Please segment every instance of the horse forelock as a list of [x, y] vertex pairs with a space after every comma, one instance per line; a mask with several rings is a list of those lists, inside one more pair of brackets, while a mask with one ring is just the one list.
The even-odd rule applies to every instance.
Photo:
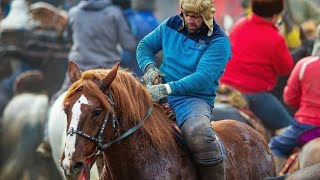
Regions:
[[114, 113], [112, 110], [112, 108], [106, 97], [106, 95], [102, 92], [100, 88], [101, 84], [98, 83], [101, 83], [102, 75], [97, 69], [97, 73], [94, 73], [95, 71], [90, 70], [83, 73], [80, 79], [72, 84], [67, 92], [67, 93], [64, 99], [63, 104], [74, 94], [78, 91], [80, 91], [80, 90], [93, 96], [99, 99], [106, 110], [112, 113]]

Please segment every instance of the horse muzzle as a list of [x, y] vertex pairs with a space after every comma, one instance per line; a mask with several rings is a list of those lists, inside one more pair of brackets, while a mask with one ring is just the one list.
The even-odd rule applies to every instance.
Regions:
[[65, 177], [68, 180], [79, 180], [79, 179], [83, 173], [85, 168], [85, 163], [80, 161], [76, 162], [69, 161], [65, 159], [61, 163], [61, 165], [63, 169]]

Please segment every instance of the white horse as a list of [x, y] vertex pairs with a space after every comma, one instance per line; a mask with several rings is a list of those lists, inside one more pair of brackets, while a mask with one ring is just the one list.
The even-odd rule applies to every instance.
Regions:
[[46, 94], [23, 93], [14, 96], [5, 108], [1, 123], [1, 161], [0, 179], [20, 180], [21, 179], [26, 178], [34, 180], [56, 180], [61, 179], [61, 175], [57, 171], [53, 162], [39, 155], [36, 151], [37, 146], [40, 144], [42, 138], [43, 126], [47, 115], [48, 105], [48, 98]]
[[[66, 121], [66, 115], [63, 110], [62, 103], [63, 105], [63, 100], [65, 96], [66, 92], [65, 92], [57, 98], [50, 109], [49, 113], [48, 126], [48, 135], [49, 141], [52, 151], [52, 155], [55, 163], [59, 170], [62, 175], [64, 174], [63, 171], [62, 167], [60, 165], [60, 159], [65, 145], [66, 131], [66, 126], [67, 128]], [[90, 173], [90, 180], [98, 180], [99, 178], [98, 170], [96, 165], [94, 165], [91, 170]]]

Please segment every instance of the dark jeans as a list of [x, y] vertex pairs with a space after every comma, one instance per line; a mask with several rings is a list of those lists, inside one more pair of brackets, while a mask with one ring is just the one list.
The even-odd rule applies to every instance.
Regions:
[[273, 95], [271, 93], [263, 92], [264, 93], [248, 94], [244, 94], [249, 103], [250, 109], [254, 112], [256, 116], [260, 118], [262, 122], [270, 128], [274, 129], [278, 129], [286, 127], [292, 122], [292, 118], [288, 111], [287, 110], [277, 98]]
[[269, 145], [272, 152], [275, 156], [282, 157], [288, 157], [292, 152], [294, 148], [299, 146], [298, 142], [297, 141], [297, 137], [303, 132], [310, 129], [314, 128], [315, 126], [310, 125], [306, 124], [302, 124], [295, 121], [293, 121], [290, 126], [288, 126], [282, 134], [278, 136], [274, 136], [270, 141]]
[[184, 122], [181, 128], [182, 134], [193, 157], [193, 160], [199, 165], [203, 165], [207, 166], [217, 164], [215, 163], [221, 162], [224, 158], [225, 153], [223, 152], [224, 148], [223, 145], [218, 138], [211, 125], [210, 120], [208, 117], [202, 115], [198, 116], [191, 117]]

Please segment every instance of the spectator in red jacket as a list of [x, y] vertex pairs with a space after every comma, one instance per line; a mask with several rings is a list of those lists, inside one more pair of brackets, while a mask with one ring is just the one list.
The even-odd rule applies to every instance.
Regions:
[[286, 104], [293, 107], [298, 109], [294, 116], [296, 121], [293, 121], [291, 125], [287, 127], [281, 135], [273, 137], [270, 142], [270, 147], [275, 157], [276, 162], [278, 166], [291, 154], [293, 149], [298, 146], [297, 137], [304, 131], [320, 125], [320, 65], [320, 24], [317, 29], [317, 38], [314, 45], [312, 56], [307, 57], [300, 60], [295, 66], [291, 73], [284, 91], [283, 97]]
[[231, 30], [230, 34], [230, 38], [232, 49], [232, 57], [226, 67], [226, 71], [221, 79], [221, 83], [231, 86], [243, 93], [249, 102], [250, 108], [267, 126], [273, 129], [278, 129], [283, 128], [289, 125], [292, 118], [280, 101], [274, 96], [270, 92], [274, 87], [277, 81], [277, 77], [281, 75], [285, 75], [289, 74], [293, 67], [294, 63], [284, 39], [279, 32], [275, 25], [284, 6], [284, 0], [251, 0], [251, 6], [253, 13], [246, 17], [239, 19]]

